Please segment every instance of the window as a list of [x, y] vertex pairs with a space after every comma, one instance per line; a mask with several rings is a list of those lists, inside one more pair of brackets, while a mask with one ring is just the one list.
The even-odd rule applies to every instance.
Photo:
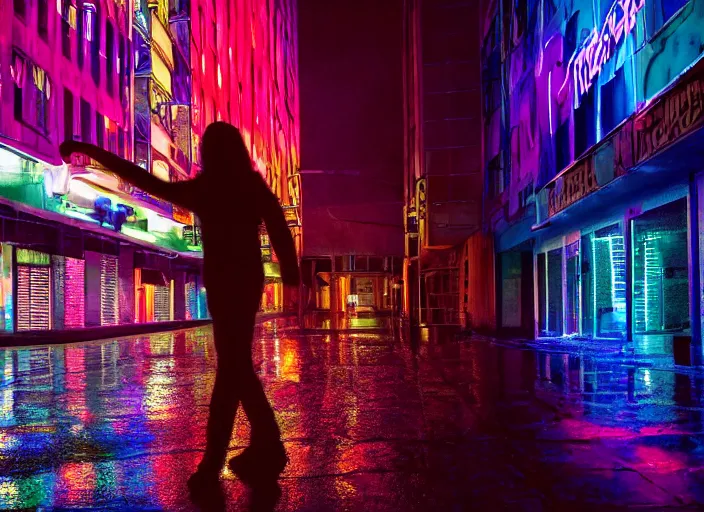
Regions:
[[555, 168], [551, 174], [546, 177], [546, 181], [552, 179], [555, 175], [563, 170], [571, 163], [570, 138], [570, 130], [569, 121], [565, 120], [557, 129], [555, 137], [555, 141], [556, 163]]
[[27, 66], [24, 58], [16, 52], [13, 52], [13, 59], [11, 69], [11, 76], [13, 77], [14, 87], [14, 119], [21, 122], [23, 118], [23, 112], [24, 96], [23, 91], [25, 70]]
[[69, 21], [66, 16], [62, 14], [61, 25], [61, 30], [62, 52], [63, 56], [70, 60], [71, 60], [71, 41], [70, 32], [71, 26]]
[[13, 4], [15, 15], [20, 18], [24, 20], [26, 13], [27, 1], [25, 0], [13, 0]]
[[489, 189], [489, 196], [493, 198], [499, 196], [504, 190], [504, 175], [501, 162], [501, 155], [499, 154], [489, 161], [487, 169]]
[[581, 240], [582, 252], [581, 250], [582, 330], [583, 334], [589, 337], [623, 339], [626, 334], [626, 266], [624, 236], [620, 224], [615, 224], [583, 236]]
[[112, 24], [108, 21], [106, 21], [105, 33], [106, 57], [106, 87], [108, 94], [112, 95], [114, 92], [114, 68], [115, 51], [114, 30]]
[[635, 334], [652, 333], [668, 333], [688, 331], [690, 327], [689, 302], [687, 203], [686, 198], [673, 202], [649, 211], [632, 220], [632, 233], [633, 255], [632, 264], [633, 288], [633, 326]]
[[201, 52], [203, 51], [205, 38], [204, 37], [205, 26], [204, 19], [204, 14], [202, 6], [199, 6], [198, 11], [198, 15], [200, 34], [200, 46]]
[[79, 69], [83, 68], [84, 59], [85, 55], [85, 18], [87, 15], [87, 11], [82, 11], [79, 4], [77, 15], [77, 61]]
[[101, 41], [100, 18], [99, 14], [93, 6], [91, 9], [87, 9], [86, 28], [86, 32], [87, 38], [90, 43], [91, 53], [91, 75], [96, 85], [100, 85], [100, 47]]
[[124, 36], [120, 35], [119, 37], [118, 56], [118, 94], [121, 102], [124, 102], [125, 96], [125, 87], [126, 69], [128, 69], [126, 61], [125, 40]]
[[105, 129], [105, 120], [103, 115], [96, 112], [95, 118], [96, 126], [96, 145], [104, 149], [105, 145], [104, 135]]
[[14, 100], [13, 111], [15, 119], [36, 129], [46, 136], [48, 130], [49, 105], [51, 90], [51, 84], [48, 76], [45, 71], [32, 63], [17, 52], [14, 52], [11, 70], [14, 81]]
[[581, 102], [579, 106], [574, 112], [574, 153], [576, 159], [596, 142], [596, 126], [595, 103], [595, 91], [596, 87], [591, 87], [588, 92], [581, 97]]
[[646, 9], [648, 9], [645, 16], [647, 28], [648, 38], [652, 37], [683, 7], [687, 4], [689, 0], [655, 0], [651, 2], [646, 2]]
[[81, 122], [81, 137], [83, 142], [92, 143], [92, 124], [93, 120], [92, 115], [92, 109], [89, 103], [85, 99], [81, 99], [81, 106], [80, 110]]
[[605, 135], [612, 131], [618, 124], [626, 118], [629, 112], [629, 105], [628, 96], [626, 92], [626, 83], [624, 69], [622, 65], [616, 72], [614, 77], [608, 82], [601, 87], [601, 133]]
[[38, 32], [40, 37], [46, 42], [48, 38], [48, 0], [38, 0], [37, 4], [38, 22]]
[[577, 27], [579, 11], [576, 11], [570, 18], [567, 23], [565, 31], [564, 46], [564, 55], [568, 58], [572, 56], [576, 49], [577, 45]]
[[126, 153], [125, 144], [125, 131], [119, 128], [118, 127], [117, 136], [117, 154], [125, 159], [127, 157]]
[[34, 101], [36, 106], [35, 117], [36, 127], [45, 134], [48, 132], [49, 124], [48, 120], [49, 114], [49, 97], [51, 88], [48, 77], [45, 71], [35, 66], [33, 71]]
[[64, 140], [72, 140], [74, 137], [73, 131], [74, 119], [74, 101], [73, 94], [66, 88], [64, 88]]
[[514, 45], [517, 45], [526, 30], [528, 14], [527, 5], [527, 0], [514, 0], [513, 19], [512, 29], [513, 35], [513, 41]]

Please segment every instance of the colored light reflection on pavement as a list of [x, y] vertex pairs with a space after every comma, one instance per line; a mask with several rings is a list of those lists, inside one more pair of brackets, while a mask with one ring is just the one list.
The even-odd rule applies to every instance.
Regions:
[[[574, 350], [570, 353], [498, 346], [481, 339], [460, 340], [428, 331], [408, 340], [388, 333], [333, 333], [300, 335], [282, 319], [260, 325], [254, 350], [257, 367], [276, 410], [291, 461], [281, 479], [282, 495], [276, 510], [450, 510], [471, 507], [478, 510], [536, 510], [595, 509], [604, 505], [666, 507], [692, 506], [702, 502], [704, 471], [702, 423], [703, 376], [629, 365], [610, 355]], [[193, 510], [184, 484], [200, 459], [215, 361], [209, 327], [192, 330], [74, 345], [0, 350], [0, 510], [40, 507], [124, 510]], [[247, 488], [225, 471], [223, 485], [232, 510], [246, 509], [251, 497]], [[231, 445], [232, 455], [247, 444], [248, 425], [240, 413]]]

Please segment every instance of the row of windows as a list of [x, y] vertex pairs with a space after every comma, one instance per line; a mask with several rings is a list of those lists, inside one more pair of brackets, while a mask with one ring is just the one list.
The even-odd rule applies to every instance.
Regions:
[[[554, 150], [554, 164], [541, 165], [541, 174], [538, 178], [539, 184], [547, 182], [558, 172], [570, 165], [574, 158], [578, 158], [598, 141], [614, 129], [635, 110], [635, 99], [628, 95], [629, 64], [625, 64], [617, 70], [609, 81], [600, 86], [598, 98], [594, 86], [581, 97], [579, 105], [575, 108], [573, 118], [554, 128], [551, 139]], [[499, 59], [499, 40], [496, 20], [494, 20], [485, 38], [482, 50], [483, 62], [483, 93], [485, 122], [490, 123], [491, 115], [501, 106], [501, 72], [503, 65]], [[648, 38], [652, 38], [690, 0], [654, 0], [646, 2], [644, 16]], [[511, 24], [513, 45], [520, 44], [518, 40], [525, 32], [530, 19], [534, 19], [533, 7], [525, 0], [514, 0], [513, 20]], [[490, 195], [499, 195], [510, 179], [510, 170], [500, 166], [488, 167], [487, 174]], [[566, 23], [563, 41], [563, 55], [572, 55], [580, 42], [578, 31], [578, 11]], [[549, 11], [543, 12], [544, 23], [548, 23], [553, 13], [553, 0], [546, 0], [542, 5]], [[613, 2], [602, 2], [601, 7], [601, 20], [605, 17]], [[533, 122], [538, 112], [531, 111]], [[573, 127], [573, 136], [570, 136], [570, 122]], [[521, 126], [513, 128], [520, 130]]]
[[[71, 30], [77, 31], [75, 57], [79, 69], [83, 69], [87, 55], [89, 56], [91, 75], [96, 85], [101, 85], [101, 36], [104, 28], [105, 52], [105, 90], [111, 95], [115, 95], [115, 74], [117, 74], [117, 90], [121, 101], [126, 101], [126, 88], [128, 84], [130, 53], [127, 46], [128, 42], [122, 33], [116, 36], [114, 26], [110, 20], [101, 16], [94, 4], [80, 4], [76, 7], [71, 0], [59, 0], [61, 11], [61, 44], [63, 56], [71, 62], [74, 58]], [[49, 43], [49, 0], [37, 0], [37, 31], [42, 40]], [[29, 25], [31, 14], [28, 0], [13, 0], [15, 15]]]
[[[15, 119], [46, 136], [49, 132], [52, 101], [52, 83], [47, 73], [15, 49], [13, 56], [12, 68], [14, 104], [13, 109]], [[125, 157], [125, 132], [98, 112], [93, 113], [92, 106], [84, 99], [80, 99], [80, 139], [92, 143]], [[64, 108], [63, 131], [65, 139], [74, 139], [74, 116], [75, 102], [74, 95], [64, 87], [63, 96]]]

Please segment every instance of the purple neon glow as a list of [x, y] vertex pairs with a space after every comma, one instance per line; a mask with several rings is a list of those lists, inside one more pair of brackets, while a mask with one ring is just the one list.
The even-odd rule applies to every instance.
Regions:
[[[616, 0], [610, 9], [598, 33], [596, 27], [584, 42], [575, 52], [568, 63], [572, 70], [574, 84], [575, 104], [578, 104], [582, 95], [587, 93], [606, 62], [613, 56], [616, 46], [634, 29], [637, 13], [645, 6], [645, 0]], [[560, 91], [561, 95], [568, 81], [568, 73]]]

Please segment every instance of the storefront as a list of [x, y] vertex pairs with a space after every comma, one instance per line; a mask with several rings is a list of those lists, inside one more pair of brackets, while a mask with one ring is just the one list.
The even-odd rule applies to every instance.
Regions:
[[52, 329], [65, 329], [80, 328], [85, 326], [85, 261], [81, 259], [56, 255], [51, 255], [52, 290], [52, 308], [53, 312]]
[[625, 121], [621, 127], [544, 187], [538, 195], [538, 223], [533, 227], [536, 241], [535, 259], [537, 336], [566, 336], [633, 341], [636, 353], [672, 355], [678, 342], [688, 340], [700, 352], [701, 312], [703, 253], [701, 183], [703, 131], [702, 92], [704, 88], [704, 64], [700, 62], [646, 109]]
[[49, 254], [26, 249], [18, 248], [16, 254], [16, 327], [17, 331], [50, 330], [52, 326], [52, 297], [51, 274], [51, 259]]
[[[135, 268], [136, 323], [145, 323], [170, 321], [174, 319], [173, 291], [174, 281], [167, 278], [164, 272], [147, 268]], [[195, 289], [195, 285], [191, 282], [185, 285], [187, 294], [189, 284]], [[194, 300], [195, 296], [189, 299]]]

